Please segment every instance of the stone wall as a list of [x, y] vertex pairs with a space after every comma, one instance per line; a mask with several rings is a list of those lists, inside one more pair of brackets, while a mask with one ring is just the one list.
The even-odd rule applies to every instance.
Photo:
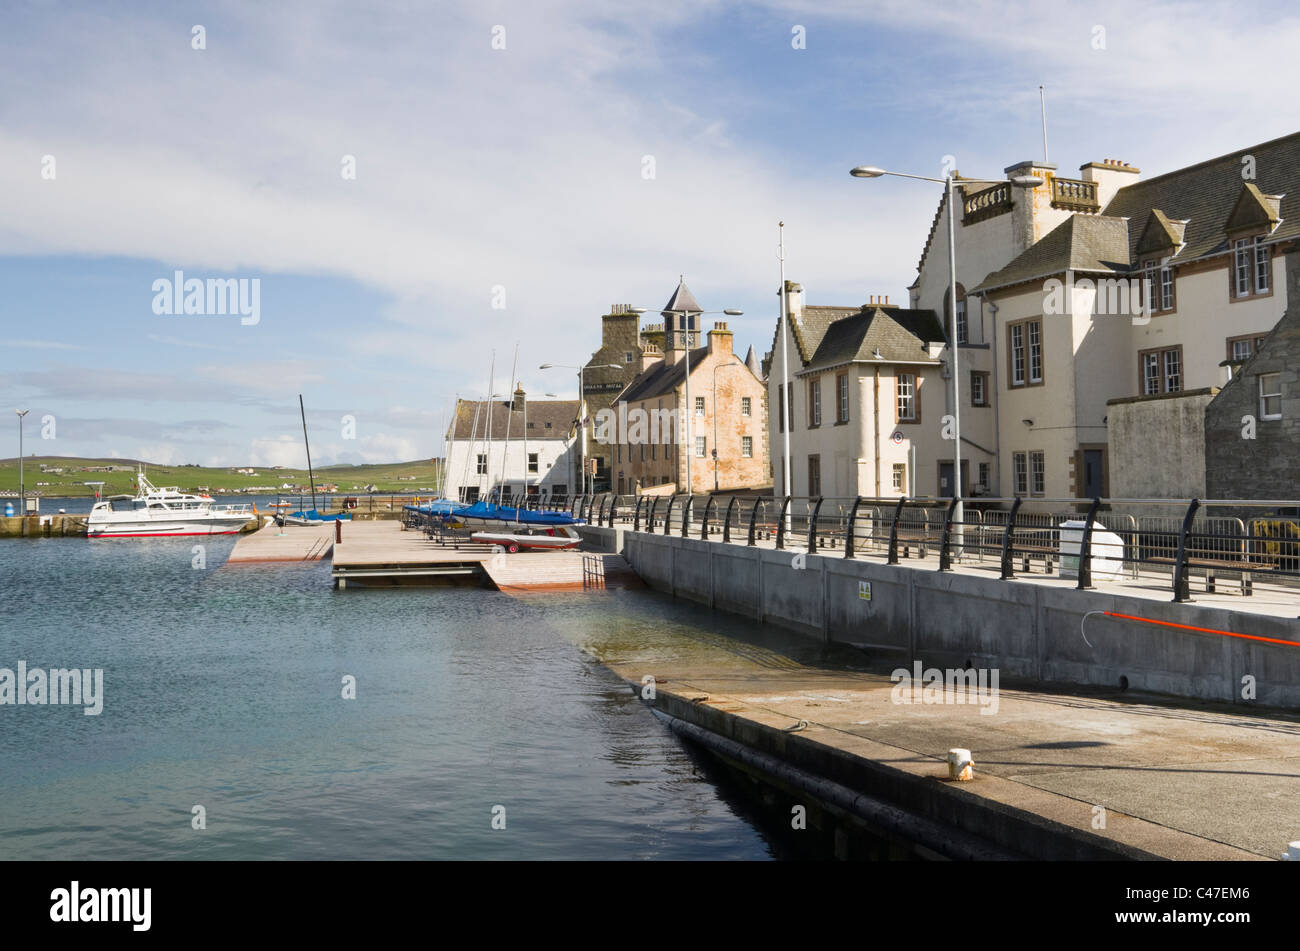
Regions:
[[1206, 497], [1205, 434], [1205, 411], [1218, 391], [1208, 388], [1155, 396], [1114, 399], [1107, 402], [1107, 429], [1109, 473], [1109, 495], [1113, 498], [1159, 498], [1182, 499]]
[[[1209, 498], [1236, 499], [1293, 499], [1300, 496], [1300, 304], [1300, 250], [1291, 250], [1286, 257], [1286, 288], [1288, 311], [1251, 360], [1247, 361], [1207, 407], [1205, 427], [1206, 493]], [[1259, 375], [1270, 373], [1280, 373], [1281, 395], [1281, 420], [1260, 419]], [[1253, 419], [1254, 438], [1248, 438], [1252, 424], [1248, 417]]]

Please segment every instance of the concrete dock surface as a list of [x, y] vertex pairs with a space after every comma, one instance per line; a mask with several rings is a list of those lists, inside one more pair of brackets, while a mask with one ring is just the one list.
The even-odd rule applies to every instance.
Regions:
[[[895, 703], [895, 684], [887, 674], [806, 666], [772, 651], [739, 643], [733, 648], [719, 643], [715, 650], [681, 657], [650, 647], [603, 650], [601, 660], [641, 692], [647, 674], [657, 678], [654, 708], [860, 792], [986, 839], [1020, 857], [1215, 860], [1276, 859], [1300, 834], [1300, 717], [1161, 698], [1053, 692], [1000, 686], [995, 713], [982, 713], [978, 703]], [[949, 781], [946, 756], [952, 747], [972, 751], [974, 781]]]

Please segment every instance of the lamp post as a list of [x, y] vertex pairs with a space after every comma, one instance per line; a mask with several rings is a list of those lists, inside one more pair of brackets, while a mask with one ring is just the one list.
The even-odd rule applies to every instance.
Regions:
[[[581, 468], [580, 473], [581, 477], [580, 494], [587, 494], [586, 449], [585, 422], [584, 416], [585, 400], [584, 366], [544, 363], [538, 369], [565, 368], [577, 370], [579, 377], [579, 433]], [[591, 369], [624, 369], [620, 364], [593, 365]], [[592, 494], [594, 494], [594, 475], [592, 481]]]
[[18, 420], [19, 442], [19, 465], [20, 487], [20, 496], [19, 517], [25, 517], [27, 513], [25, 502], [25, 489], [23, 473], [23, 419], [30, 410], [15, 410]]
[[718, 447], [718, 419], [720, 414], [718, 408], [716, 384], [716, 376], [719, 369], [745, 367], [744, 363], [737, 360], [737, 363], [725, 364], [715, 364], [712, 371], [712, 387], [714, 430], [714, 443], [712, 452], [714, 473], [714, 490], [715, 494], [719, 492]]
[[[946, 190], [948, 238], [949, 290], [949, 311], [952, 323], [949, 345], [951, 349], [952, 397], [954, 430], [953, 497], [955, 503], [954, 516], [958, 538], [958, 551], [963, 533], [963, 511], [961, 477], [961, 458], [959, 344], [957, 333], [957, 292], [955, 242], [955, 187], [958, 182], [950, 172], [942, 179], [905, 173], [888, 171], [872, 166], [859, 166], [850, 170], [851, 176], [859, 178], [877, 178], [887, 175], [943, 184]], [[1043, 183], [1042, 179], [1030, 176], [1018, 176], [1008, 180], [959, 179], [961, 185], [996, 185], [1006, 181], [1016, 187], [1035, 187]]]
[[[687, 495], [693, 495], [693, 482], [692, 459], [694, 455], [694, 444], [691, 421], [694, 411], [690, 394], [690, 339], [691, 327], [673, 329], [674, 338], [677, 333], [683, 333], [685, 337], [685, 366], [684, 401], [686, 405], [684, 442], [686, 447], [686, 473]], [[737, 309], [725, 309], [717, 311], [663, 310], [661, 314], [679, 317], [686, 321], [691, 315], [698, 316], [717, 314], [721, 313], [728, 316], [742, 316], [744, 311]], [[633, 307], [628, 311], [639, 314], [647, 313], [647, 308]]]

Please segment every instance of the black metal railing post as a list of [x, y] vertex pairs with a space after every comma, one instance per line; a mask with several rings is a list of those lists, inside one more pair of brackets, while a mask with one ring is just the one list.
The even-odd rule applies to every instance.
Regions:
[[705, 539], [709, 538], [709, 518], [711, 510], [716, 500], [714, 496], [710, 495], [703, 515], [700, 538]]
[[642, 505], [645, 500], [646, 502], [646, 497], [642, 496], [636, 500], [636, 504], [634, 514], [634, 532], [640, 532], [640, 522]]
[[1190, 502], [1181, 527], [1174, 577], [1174, 599], [1177, 603], [1190, 601], [1190, 582], [1188, 574], [1187, 555], [1187, 540], [1196, 513], [1200, 506], [1200, 500], [1194, 498]]
[[756, 545], [756, 524], [757, 513], [763, 500], [760, 497], [755, 499], [751, 512], [748, 534], [748, 546], [752, 547]]
[[818, 549], [817, 544], [817, 520], [824, 498], [819, 496], [816, 500], [809, 522], [809, 530], [808, 553], [816, 553]]
[[1014, 553], [1014, 531], [1015, 519], [1022, 502], [1022, 497], [1016, 497], [1007, 518], [1007, 524], [1002, 543], [1001, 560], [1001, 580], [1010, 580], [1014, 578], [1014, 569], [1013, 565]]
[[649, 509], [646, 531], [653, 534], [654, 528], [653, 520], [659, 499], [657, 495], [653, 499]]
[[1077, 590], [1083, 590], [1092, 588], [1091, 556], [1091, 538], [1096, 516], [1101, 504], [1100, 498], [1094, 498], [1088, 510], [1080, 546], [1080, 559], [1077, 574]]
[[855, 497], [848, 521], [845, 544], [845, 551], [844, 556], [846, 559], [853, 558], [855, 553], [855, 527], [857, 514], [862, 500], [861, 497]]
[[941, 543], [939, 571], [948, 571], [952, 569], [949, 547], [953, 517], [959, 500], [955, 495], [949, 505], [946, 512], [941, 537]]
[[899, 564], [898, 551], [898, 533], [901, 514], [906, 500], [905, 496], [899, 498], [891, 525], [887, 560], [888, 564], [895, 565]]
[[608, 518], [607, 527], [613, 528], [615, 523], [617, 506], [617, 502], [618, 500], [616, 495], [612, 495]]
[[676, 499], [676, 495], [670, 496], [665, 518], [665, 525], [663, 533], [666, 536], [670, 534], [671, 514]]
[[729, 502], [726, 513], [724, 522], [723, 543], [730, 543], [730, 533], [732, 514], [738, 500], [737, 496], [732, 496]]
[[693, 510], [693, 494], [687, 494], [683, 509], [683, 522], [681, 532], [681, 537], [685, 538], [689, 537], [688, 534], [690, 518]]
[[783, 501], [778, 520], [777, 529], [776, 550], [784, 550], [785, 528], [785, 519], [792, 497], [787, 495]]

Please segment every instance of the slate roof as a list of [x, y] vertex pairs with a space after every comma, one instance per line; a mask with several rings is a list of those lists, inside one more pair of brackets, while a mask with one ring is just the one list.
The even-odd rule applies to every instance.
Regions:
[[1074, 214], [1001, 269], [990, 274], [974, 289], [975, 293], [1022, 282], [1047, 278], [1069, 269], [1079, 272], [1110, 273], [1126, 271], [1130, 263], [1128, 222], [1118, 217]]
[[[514, 411], [509, 422], [511, 439], [522, 437], [526, 431], [530, 439], [566, 439], [577, 417], [580, 404], [575, 400], [527, 400], [528, 429], [524, 430], [522, 406]], [[488, 414], [479, 408], [489, 405], [484, 401], [458, 400], [455, 415], [447, 438], [454, 439], [486, 438]], [[496, 400], [491, 402], [492, 441], [505, 440], [510, 400]], [[474, 425], [476, 409], [479, 413], [476, 433]]]
[[[632, 402], [668, 396], [684, 383], [686, 373], [685, 358], [683, 353], [672, 366], [666, 366], [662, 361], [658, 361], [631, 381], [615, 398], [614, 403], [622, 401]], [[700, 347], [690, 351], [692, 374], [696, 374], [709, 352], [708, 347]], [[733, 353], [732, 357], [736, 363], [747, 366], [752, 372], [753, 368]], [[755, 372], [755, 377], [761, 381], [761, 375]]]
[[679, 284], [663, 309], [662, 315], [666, 318], [676, 316], [677, 312], [685, 311], [696, 314], [702, 313], [702, 309], [690, 291], [685, 285], [684, 276], [679, 279]]
[[[1226, 252], [1229, 248], [1229, 229], [1233, 226], [1263, 225], [1268, 244], [1300, 238], [1300, 133], [1295, 133], [1120, 188], [1099, 215], [1075, 214], [1003, 268], [985, 277], [976, 292], [1059, 274], [1068, 268], [1083, 271], [1126, 271], [1138, 267], [1141, 256], [1158, 250], [1154, 245], [1176, 239], [1183, 243], [1169, 259], [1176, 264]], [[1244, 180], [1243, 172], [1253, 165], [1256, 179]], [[1087, 222], [1110, 222], [1090, 226]]]
[[946, 334], [935, 311], [886, 306], [868, 306], [832, 322], [827, 328], [806, 367], [810, 369], [825, 368], [858, 360], [878, 360], [886, 362], [933, 362], [928, 350], [929, 343], [944, 343]]

